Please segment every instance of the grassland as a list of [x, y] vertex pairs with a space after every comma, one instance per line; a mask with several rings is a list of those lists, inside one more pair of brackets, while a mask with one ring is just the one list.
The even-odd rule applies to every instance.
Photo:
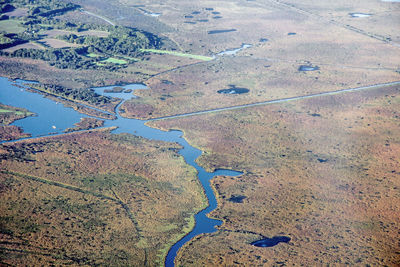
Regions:
[[34, 139], [1, 145], [0, 151], [1, 165], [0, 173], [2, 202], [1, 207], [1, 264], [21, 265], [26, 264], [119, 265], [153, 266], [161, 264], [169, 246], [193, 226], [192, 215], [201, 207], [205, 205], [205, 199], [193, 168], [187, 166], [177, 152], [179, 148], [176, 144], [151, 141], [126, 134], [118, 135], [111, 134], [106, 130], [89, 132], [67, 134], [62, 136]]
[[34, 113], [28, 111], [28, 110], [21, 108], [12, 107], [7, 105], [4, 105], [0, 103], [0, 123], [5, 125], [9, 125], [10, 124], [16, 120], [24, 118], [30, 116], [34, 115]]
[[99, 62], [104, 63], [112, 63], [121, 65], [122, 64], [127, 64], [128, 62], [126, 60], [110, 57], [108, 58]]
[[[239, 266], [307, 265], [380, 265], [395, 266], [400, 264], [398, 237], [399, 239], [400, 221], [397, 215], [400, 211], [399, 176], [400, 137], [397, 130], [400, 120], [400, 86], [394, 86], [361, 92], [348, 93], [291, 102], [170, 120], [150, 122], [154, 126], [166, 129], [181, 129], [190, 143], [205, 151], [198, 161], [203, 166], [210, 170], [221, 168], [237, 169], [246, 173], [239, 178], [217, 178], [211, 181], [217, 193], [218, 208], [210, 215], [225, 221], [217, 233], [201, 236], [191, 241], [179, 252], [177, 266]], [[258, 248], [249, 244], [263, 236], [271, 237], [280, 235], [290, 236], [291, 240], [288, 244], [281, 244], [271, 248]], [[236, 203], [229, 200], [233, 196], [244, 196], [243, 203]]]
[[0, 23], [0, 31], [2, 31], [12, 33], [21, 33], [25, 30], [24, 27], [21, 26], [21, 21], [12, 19], [8, 19], [10, 20], [1, 20]]
[[49, 47], [56, 48], [65, 48], [74, 47], [78, 47], [80, 46], [76, 44], [72, 44], [65, 41], [52, 38], [43, 38], [45, 39], [41, 39], [40, 43], [41, 43]]
[[[147, 81], [150, 90], [137, 92], [140, 97], [127, 102], [124, 108], [126, 112], [125, 116], [139, 118], [151, 118], [250, 103], [340, 89], [400, 80], [398, 69], [400, 63], [399, 48], [384, 39], [390, 37], [389, 31], [395, 31], [397, 23], [394, 19], [397, 13], [386, 4], [368, 3], [369, 12], [374, 8], [387, 15], [385, 21], [392, 19], [394, 26], [387, 30], [385, 25], [392, 25], [374, 17], [352, 21], [356, 23], [370, 25], [375, 21], [375, 30], [369, 34], [358, 32], [346, 26], [348, 19], [342, 23], [344, 14], [348, 17], [348, 12], [357, 12], [356, 4], [348, 4], [346, 10], [331, 12], [340, 5], [324, 3], [320, 4], [318, 10], [308, 3], [309, 10], [303, 6], [299, 9], [281, 4], [276, 1], [243, 3], [239, 1], [219, 2], [202, 2], [194, 5], [173, 1], [168, 1], [173, 10], [165, 7], [159, 19], [165, 23], [179, 28], [179, 32], [168, 33], [169, 38], [176, 41], [186, 53], [211, 56], [228, 49], [238, 48], [244, 43], [254, 45], [231, 56], [217, 57], [217, 60], [187, 66], [156, 75]], [[250, 89], [249, 94], [235, 95], [221, 95], [216, 92], [232, 84]], [[299, 66], [309, 64], [318, 66], [320, 70], [307, 72], [299, 71]], [[190, 16], [192, 21], [208, 18], [209, 22], [184, 25], [185, 17]], [[146, 4], [147, 9], [160, 11], [161, 4], [153, 1]], [[208, 30], [236, 29], [238, 31], [209, 35]], [[222, 19], [212, 19], [212, 12], [219, 12]], [[373, 38], [380, 33], [386, 38]], [[164, 84], [165, 79], [174, 83], [168, 85]], [[205, 10], [213, 7], [213, 11]], [[144, 105], [149, 112], [143, 110]], [[292, 36], [287, 33], [297, 33]], [[325, 17], [328, 12], [333, 13]], [[262, 41], [265, 37], [268, 41]]]
[[28, 110], [22, 108], [18, 108], [6, 105], [0, 104], [0, 141], [11, 140], [27, 137], [31, 135], [28, 133], [24, 133], [22, 129], [16, 126], [9, 125], [13, 122], [20, 119], [27, 118], [25, 117], [36, 115]]
[[155, 49], [141, 49], [141, 51], [146, 52], [160, 54], [165, 54], [172, 55], [180, 57], [184, 57], [201, 60], [203, 61], [207, 61], [214, 60], [212, 59], [214, 58], [205, 56], [190, 54], [188, 54], [175, 51], [171, 51]]
[[43, 50], [47, 48], [43, 45], [36, 42], [27, 42], [29, 43], [25, 43], [8, 48], [3, 50], [3, 51], [12, 53], [13, 52], [19, 49], [38, 49]]

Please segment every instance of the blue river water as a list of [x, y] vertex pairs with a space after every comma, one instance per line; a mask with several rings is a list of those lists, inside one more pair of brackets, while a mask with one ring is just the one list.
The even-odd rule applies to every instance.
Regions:
[[[171, 247], [165, 260], [165, 266], [174, 266], [174, 260], [179, 249], [186, 243], [194, 237], [200, 234], [215, 232], [216, 230], [215, 226], [221, 225], [222, 221], [208, 218], [206, 215], [217, 207], [217, 202], [209, 181], [215, 176], [219, 175], [228, 176], [237, 176], [243, 173], [230, 170], [217, 170], [212, 173], [207, 172], [194, 161], [201, 155], [202, 151], [191, 146], [182, 136], [182, 131], [163, 131], [145, 126], [146, 121], [124, 118], [118, 115], [116, 120], [105, 120], [105, 127], [117, 126], [118, 128], [112, 132], [117, 133], [128, 133], [143, 137], [148, 139], [179, 143], [183, 147], [179, 152], [184, 158], [186, 163], [194, 167], [198, 172], [198, 178], [202, 185], [209, 202], [209, 206], [195, 215], [195, 219], [196, 223], [194, 229]], [[73, 126], [73, 124], [79, 122], [81, 118], [90, 116], [81, 114], [71, 108], [67, 108], [61, 104], [48, 99], [39, 94], [30, 92], [22, 88], [12, 85], [23, 85], [24, 81], [11, 81], [5, 78], [0, 77], [0, 103], [13, 106], [27, 109], [37, 115], [13, 122], [13, 124], [22, 128], [26, 133], [30, 133], [33, 137], [46, 136], [63, 133], [64, 130]], [[110, 89], [113, 87], [94, 88], [98, 94], [117, 96], [119, 94], [111, 93], [104, 93], [103, 89]], [[147, 89], [143, 84], [120, 86], [128, 89]], [[126, 100], [129, 93], [120, 93]]]

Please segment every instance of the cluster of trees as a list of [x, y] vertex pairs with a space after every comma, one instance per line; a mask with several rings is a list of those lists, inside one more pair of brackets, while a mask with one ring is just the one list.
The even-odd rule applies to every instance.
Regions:
[[143, 54], [139, 49], [154, 48], [159, 48], [161, 44], [160, 39], [151, 34], [142, 32], [128, 27], [119, 27], [117, 26], [113, 28], [108, 37], [86, 36], [79, 36], [72, 34], [59, 37], [68, 42], [83, 45], [87, 47], [89, 52], [98, 53], [108, 55], [124, 55], [134, 57], [142, 56]]
[[66, 3], [61, 1], [47, 0], [13, 0], [13, 5], [20, 7], [30, 7], [28, 11], [29, 16], [34, 16], [49, 17], [62, 14], [66, 12], [80, 8], [81, 6], [70, 3]]
[[[20, 39], [16, 39], [10, 38], [10, 36], [9, 35], [0, 33], [0, 49], [4, 49], [21, 44], [26, 42], [28, 42]], [[0, 54], [1, 56], [1, 52]]]
[[83, 58], [79, 52], [79, 48], [69, 49], [54, 49], [50, 48], [45, 50], [36, 49], [32, 49], [22, 48], [24, 49], [19, 49], [11, 53], [1, 52], [0, 55], [6, 56], [17, 57], [29, 58], [42, 60], [44, 61], [48, 61], [50, 65], [55, 66], [62, 69], [70, 68], [71, 69], [77, 69], [81, 68], [86, 69], [96, 68], [97, 67], [94, 61], [88, 58]]
[[158, 49], [162, 43], [160, 38], [150, 33], [141, 31], [136, 29], [122, 26], [100, 25], [78, 24], [62, 21], [53, 17], [53, 15], [79, 8], [79, 5], [52, 0], [11, 0], [4, 0], [0, 8], [9, 8], [10, 3], [17, 7], [29, 7], [28, 16], [24, 18], [24, 27], [27, 29], [23, 33], [10, 35], [6, 33], [0, 34], [0, 49], [6, 48], [30, 41], [39, 41], [44, 37], [40, 35], [41, 30], [54, 28], [78, 32], [91, 29], [107, 31], [110, 34], [106, 37], [90, 36], [78, 36], [74, 34], [62, 36], [59, 38], [71, 43], [80, 44], [82, 48], [54, 48], [48, 47], [44, 50], [23, 48], [10, 53], [2, 51], [0, 51], [0, 55], [5, 56], [31, 58], [46, 61], [51, 65], [63, 69], [67, 68], [72, 69], [101, 69], [114, 70], [119, 68], [126, 67], [122, 64], [117, 64], [110, 62], [103, 62], [99, 63], [99, 58], [92, 58], [85, 56], [89, 53], [94, 53], [103, 55], [107, 57], [122, 55], [136, 58], [144, 55], [141, 49], [153, 48]]
[[0, 4], [0, 13], [4, 13], [9, 12], [14, 10], [16, 8], [12, 5], [11, 5], [9, 0], [7, 1], [2, 1]]
[[111, 103], [111, 98], [104, 96], [99, 95], [92, 90], [84, 89], [77, 89], [67, 88], [59, 85], [45, 84], [41, 87], [37, 86], [39, 85], [31, 86], [39, 90], [51, 93], [52, 94], [77, 101], [82, 101], [94, 105], [102, 105]]

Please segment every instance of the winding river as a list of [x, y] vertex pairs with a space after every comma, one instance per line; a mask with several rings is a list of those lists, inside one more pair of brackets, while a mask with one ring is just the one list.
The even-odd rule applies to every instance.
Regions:
[[[194, 161], [203, 153], [189, 144], [182, 136], [182, 131], [171, 131], [167, 132], [145, 126], [146, 121], [123, 118], [118, 114], [116, 120], [105, 120], [105, 127], [118, 126], [114, 133], [129, 133], [152, 140], [156, 140], [179, 143], [183, 147], [179, 152], [184, 158], [187, 163], [195, 168], [198, 172], [198, 177], [203, 187], [209, 202], [209, 206], [195, 215], [195, 219], [196, 223], [194, 229], [175, 244], [170, 249], [165, 260], [165, 266], [174, 266], [174, 260], [179, 249], [186, 243], [194, 237], [200, 234], [215, 232], [215, 226], [221, 225], [222, 221], [208, 218], [206, 215], [217, 207], [217, 202], [209, 181], [215, 176], [219, 175], [228, 176], [237, 176], [243, 173], [230, 170], [217, 170], [212, 173], [207, 172]], [[73, 124], [79, 122], [80, 118], [89, 116], [81, 114], [71, 108], [67, 108], [58, 103], [43, 97], [42, 95], [30, 92], [22, 88], [12, 85], [23, 85], [24, 81], [19, 80], [14, 82], [0, 76], [0, 103], [17, 107], [25, 108], [37, 114], [37, 116], [29, 117], [15, 122], [12, 124], [23, 128], [25, 132], [30, 133], [32, 137], [47, 136], [58, 134], [62, 134], [65, 129], [73, 126]], [[146, 87], [141, 84], [134, 84], [123, 87], [127, 89], [145, 89]], [[112, 93], [112, 95], [126, 99], [133, 96], [129, 93], [123, 93], [117, 94]], [[109, 95], [109, 93], [104, 93], [103, 90], [111, 87], [95, 88], [95, 92], [105, 95]]]

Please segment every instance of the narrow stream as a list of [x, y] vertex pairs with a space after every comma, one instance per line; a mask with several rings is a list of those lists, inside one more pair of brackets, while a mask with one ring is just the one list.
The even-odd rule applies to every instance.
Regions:
[[[146, 121], [123, 118], [118, 114], [116, 120], [105, 120], [105, 127], [118, 126], [114, 133], [128, 133], [143, 137], [152, 140], [156, 140], [179, 143], [183, 147], [179, 152], [184, 158], [187, 163], [195, 168], [198, 172], [198, 177], [203, 187], [209, 202], [209, 206], [195, 215], [196, 224], [193, 230], [171, 247], [165, 261], [165, 266], [174, 266], [174, 260], [179, 249], [186, 243], [194, 237], [200, 234], [215, 232], [215, 226], [221, 225], [221, 221], [208, 218], [206, 215], [217, 207], [217, 202], [209, 181], [215, 176], [219, 175], [230, 176], [237, 176], [243, 173], [230, 170], [217, 170], [211, 174], [207, 172], [195, 162], [202, 152], [188, 144], [186, 140], [182, 137], [182, 131], [171, 131], [167, 132], [145, 126]], [[12, 124], [23, 128], [25, 132], [32, 134], [32, 137], [49, 136], [62, 133], [66, 129], [73, 126], [73, 124], [79, 122], [81, 117], [89, 117], [46, 98], [39, 94], [29, 92], [24, 89], [13, 86], [13, 84], [23, 85], [23, 81], [13, 82], [5, 78], [0, 78], [0, 103], [17, 107], [26, 108], [30, 111], [36, 113], [37, 116], [26, 118], [15, 122]], [[139, 85], [133, 85], [121, 86], [127, 89], [145, 89], [145, 86]], [[104, 89], [111, 89], [109, 87], [95, 89], [98, 94], [102, 93]], [[122, 93], [131, 96], [133, 94]], [[108, 92], [103, 95], [110, 95]]]

